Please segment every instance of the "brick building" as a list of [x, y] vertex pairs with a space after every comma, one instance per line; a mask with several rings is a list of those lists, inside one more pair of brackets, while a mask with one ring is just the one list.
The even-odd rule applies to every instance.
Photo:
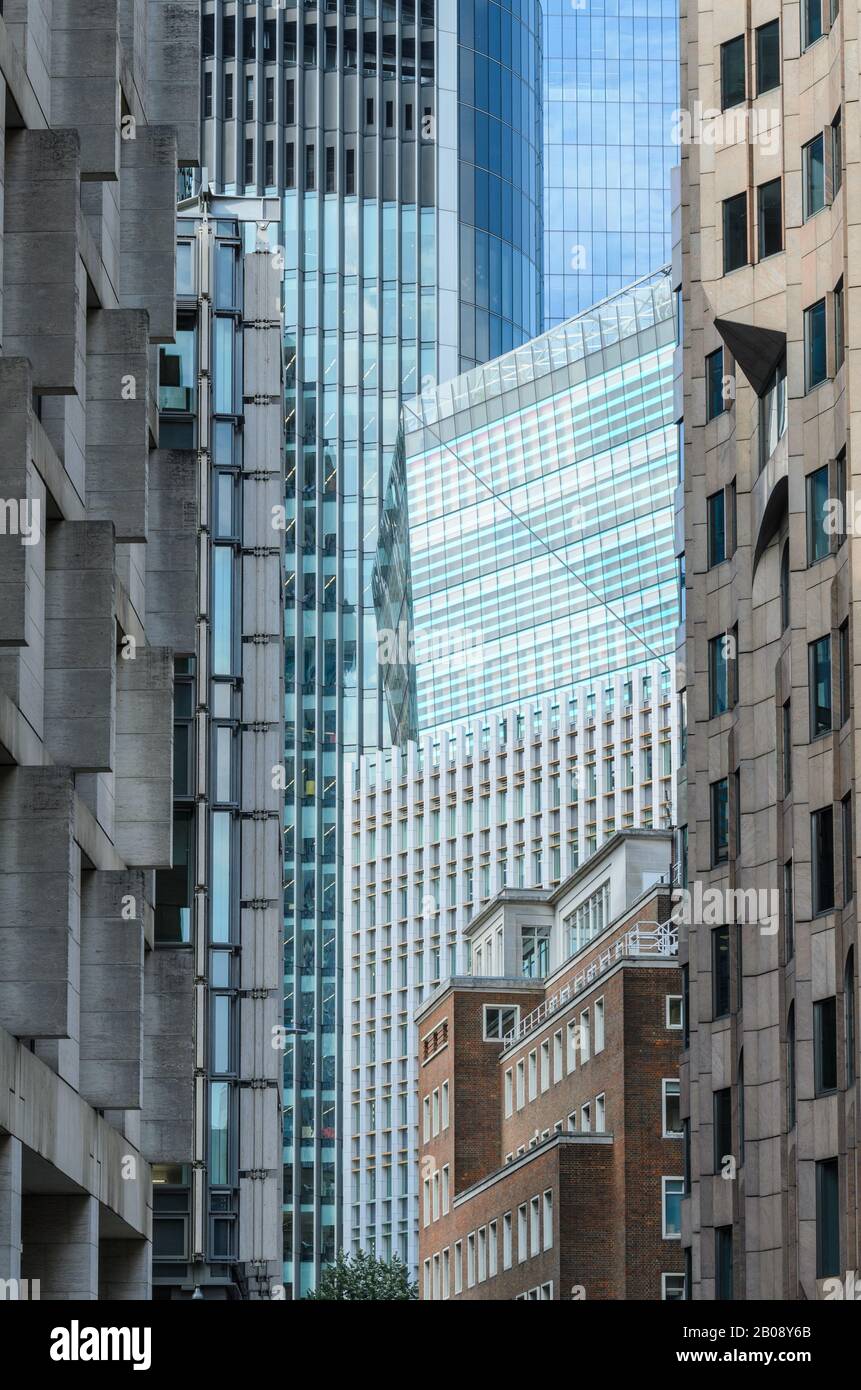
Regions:
[[421, 1296], [426, 1299], [658, 1299], [684, 1296], [679, 1213], [683, 1181], [678, 1069], [681, 1046], [681, 978], [676, 964], [677, 938], [670, 917], [670, 834], [637, 830], [619, 834], [555, 890], [502, 890], [468, 928], [473, 974], [446, 980], [418, 1011], [420, 1123], [420, 1256]]

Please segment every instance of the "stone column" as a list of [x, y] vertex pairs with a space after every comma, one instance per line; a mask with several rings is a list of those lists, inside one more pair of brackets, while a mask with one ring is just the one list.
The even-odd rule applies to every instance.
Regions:
[[55, 1301], [94, 1301], [98, 1299], [99, 1245], [99, 1206], [97, 1198], [87, 1195], [30, 1194], [24, 1199], [22, 1225], [22, 1275], [27, 1279], [40, 1281], [41, 1299]]

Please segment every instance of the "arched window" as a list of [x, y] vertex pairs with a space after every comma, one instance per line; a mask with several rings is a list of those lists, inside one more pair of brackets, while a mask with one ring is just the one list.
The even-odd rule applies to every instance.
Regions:
[[789, 627], [790, 609], [789, 587], [790, 579], [789, 556], [789, 542], [787, 538], [783, 544], [780, 561], [780, 596], [781, 632], [785, 631]]

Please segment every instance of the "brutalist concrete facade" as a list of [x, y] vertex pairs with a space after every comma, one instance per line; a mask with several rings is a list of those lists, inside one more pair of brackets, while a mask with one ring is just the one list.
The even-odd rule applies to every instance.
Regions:
[[[0, 847], [0, 1275], [17, 1295], [52, 1299], [147, 1298], [151, 1287], [151, 1164], [186, 1164], [192, 1159], [193, 963], [190, 955], [155, 948], [155, 875], [172, 865], [174, 653], [193, 650], [194, 628], [185, 617], [198, 521], [195, 501], [183, 512], [175, 569], [165, 550], [151, 591], [152, 515], [158, 511], [163, 475], [155, 399], [157, 345], [175, 334], [174, 222], [177, 165], [197, 162], [199, 15], [195, 0], [5, 0], [0, 17]], [[150, 610], [150, 597], [168, 589], [176, 600]]]
[[687, 619], [680, 635], [678, 670], [688, 709], [687, 761], [678, 780], [682, 883], [693, 894], [679, 954], [688, 979], [686, 1042], [682, 1068], [682, 1113], [689, 1131], [688, 1195], [682, 1206], [689, 1293], [695, 1299], [816, 1299], [828, 1294], [828, 1281], [858, 1266], [857, 893], [858, 875], [855, 621], [858, 613], [858, 544], [852, 523], [854, 342], [851, 335], [858, 271], [858, 0], [838, 4], [688, 0], [682, 7], [682, 145], [674, 272], [685, 301], [678, 408], [684, 415], [684, 480], [679, 494], [678, 539]]

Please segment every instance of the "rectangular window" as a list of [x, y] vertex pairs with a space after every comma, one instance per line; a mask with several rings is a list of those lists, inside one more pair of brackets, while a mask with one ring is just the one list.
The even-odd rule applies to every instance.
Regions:
[[681, 995], [666, 995], [665, 1000], [665, 1024], [668, 1029], [680, 1030], [683, 1026], [683, 999]]
[[528, 1257], [527, 1207], [525, 1203], [518, 1206], [518, 1262], [524, 1262]]
[[805, 388], [807, 392], [811, 391], [827, 378], [826, 313], [826, 302], [824, 298], [804, 311]]
[[829, 467], [825, 464], [806, 476], [807, 564], [811, 565], [826, 557], [830, 552], [831, 535], [827, 528], [830, 516], [829, 501]]
[[712, 950], [712, 1002], [714, 1019], [725, 1017], [730, 1013], [730, 951], [729, 924], [724, 924], [713, 929], [711, 938]]
[[783, 250], [782, 219], [782, 180], [778, 178], [760, 185], [758, 189], [758, 213], [759, 257], [760, 261]]
[[662, 1177], [662, 1235], [664, 1239], [681, 1239], [681, 1201], [684, 1191], [684, 1177]]
[[748, 260], [747, 195], [744, 192], [723, 201], [723, 264], [724, 274], [729, 273], [747, 264]]
[[756, 29], [756, 46], [757, 94], [760, 95], [781, 85], [780, 48], [780, 20], [776, 19]]
[[834, 336], [835, 358], [834, 371], [838, 372], [842, 366], [845, 354], [844, 300], [844, 284], [842, 276], [834, 290], [833, 300], [834, 314]]
[[326, 193], [334, 192], [336, 187], [335, 170], [335, 151], [334, 146], [326, 146], [326, 169], [325, 173], [326, 181]]
[[832, 910], [834, 906], [833, 831], [833, 808], [828, 806], [811, 814], [812, 848], [812, 904], [814, 915]]
[[746, 97], [745, 48], [745, 35], [740, 35], [722, 44], [720, 53], [721, 71], [721, 105], [724, 110], [744, 102]]
[[839, 669], [840, 691], [840, 707], [839, 714], [841, 727], [848, 719], [851, 709], [851, 657], [849, 637], [849, 622], [848, 617], [841, 625], [839, 631]]
[[729, 832], [728, 793], [728, 780], [724, 778], [711, 784], [710, 791], [712, 864], [716, 865], [728, 860]]
[[540, 1253], [541, 1245], [540, 1210], [540, 1199], [537, 1195], [530, 1200], [530, 1253], [533, 1258]]
[[438, 1136], [440, 1127], [439, 1122], [440, 1117], [439, 1100], [439, 1090], [435, 1088], [432, 1094], [432, 1132], [433, 1136]]
[[274, 142], [271, 140], [266, 140], [264, 144], [264, 184], [266, 188], [272, 188], [275, 182], [274, 169]]
[[552, 1190], [546, 1190], [543, 1195], [543, 1249], [548, 1250], [552, 1248], [554, 1239], [553, 1226], [553, 1195]]
[[295, 188], [295, 146], [292, 141], [287, 143], [286, 148], [285, 177], [285, 184], [286, 188], [291, 189]]
[[706, 372], [706, 387], [707, 421], [714, 419], [725, 411], [727, 405], [724, 395], [724, 356], [722, 347], [707, 355], [705, 360]]
[[477, 1233], [477, 1282], [481, 1283], [485, 1281], [487, 1277], [487, 1236], [486, 1227], [480, 1227]]
[[839, 108], [831, 126], [831, 163], [832, 185], [832, 200], [842, 186], [842, 164], [843, 160], [842, 151], [842, 127], [841, 112]]
[[245, 121], [254, 121], [254, 80], [252, 76], [247, 76], [245, 80]]
[[316, 188], [315, 167], [315, 147], [312, 143], [306, 146], [305, 155], [305, 187], [306, 191], [312, 191]]
[[504, 1080], [505, 1104], [505, 1116], [510, 1117], [513, 1112], [513, 1072], [510, 1068], [505, 1071]]
[[709, 707], [710, 717], [717, 717], [729, 709], [729, 695], [727, 649], [727, 634], [721, 634], [708, 642]]
[[522, 1109], [525, 1103], [525, 1064], [522, 1059], [516, 1062], [516, 1106], [517, 1110]]
[[431, 1107], [430, 1096], [426, 1095], [423, 1099], [423, 1142], [428, 1143], [431, 1137]]
[[224, 80], [224, 115], [226, 119], [232, 119], [234, 114], [234, 80], [232, 74], [226, 73]]
[[661, 1277], [662, 1281], [662, 1301], [684, 1301], [686, 1297], [686, 1285], [684, 1273], [663, 1273]]
[[821, 133], [802, 147], [803, 219], [807, 220], [819, 212], [825, 205], [824, 137]]
[[476, 1280], [476, 1239], [475, 1232], [470, 1232], [467, 1237], [467, 1287], [470, 1288], [474, 1287]]
[[591, 1033], [590, 1024], [590, 1011], [587, 1009], [581, 1012], [580, 1019], [580, 1030], [579, 1039], [581, 1055], [581, 1063], [589, 1062], [590, 1056]]
[[817, 1096], [831, 1093], [837, 1089], [837, 1003], [836, 996], [831, 996], [822, 1000], [814, 1001], [814, 1068], [815, 1092]]
[[455, 1242], [454, 1253], [454, 1293], [459, 1295], [462, 1291], [462, 1241]]
[[809, 644], [808, 649], [809, 696], [810, 708], [810, 740], [832, 731], [833, 719], [831, 672], [831, 640], [829, 636], [825, 636]]
[[268, 123], [274, 121], [274, 106], [275, 84], [274, 76], [265, 78], [265, 119]]
[[707, 560], [709, 568], [715, 567], [727, 558], [726, 534], [725, 497], [723, 489], [707, 498], [707, 521], [708, 525], [707, 540], [708, 555]]
[[578, 1030], [576, 1021], [572, 1021], [567, 1024], [567, 1068], [569, 1073], [575, 1071], [577, 1062], [576, 1056], [577, 1052]]
[[211, 71], [205, 71], [204, 76], [203, 105], [203, 114], [205, 118], [212, 117], [213, 79], [213, 75]]
[[506, 1270], [512, 1267], [512, 1212], [506, 1212], [503, 1217], [503, 1269]]
[[792, 786], [792, 740], [791, 701], [787, 699], [782, 708], [782, 758], [783, 780], [783, 793], [784, 797], [790, 794]]
[[450, 1168], [448, 1164], [442, 1167], [442, 1182], [441, 1203], [442, 1215], [446, 1216], [449, 1212], [450, 1200]]
[[822, 6], [823, 0], [801, 0], [802, 22], [802, 47], [806, 48], [810, 46], [823, 36], [823, 25]]
[[588, 1103], [581, 1106], [580, 1121], [580, 1132], [587, 1133], [591, 1132], [591, 1105]]
[[285, 124], [295, 124], [295, 79], [290, 79], [286, 81], [285, 110]]
[[542, 1092], [548, 1090], [550, 1085], [550, 1039], [542, 1040], [540, 1051], [540, 1086]]
[[561, 1029], [554, 1034], [554, 1045], [553, 1049], [554, 1061], [554, 1072], [553, 1076], [554, 1084], [558, 1083], [562, 1080], [564, 1075], [563, 1058], [563, 1037]]
[[498, 1270], [497, 1227], [497, 1221], [491, 1221], [488, 1226], [487, 1265], [488, 1278], [496, 1277]]
[[719, 1175], [723, 1169], [726, 1157], [732, 1158], [732, 1094], [730, 1086], [713, 1092], [713, 1172]]
[[662, 1080], [663, 1131], [663, 1137], [679, 1137], [682, 1133], [682, 1126], [680, 1112], [680, 1080], [673, 1078]]
[[530, 1101], [534, 1100], [537, 1095], [537, 1052], [533, 1049], [528, 1056], [528, 1097]]
[[854, 874], [853, 869], [854, 861], [852, 819], [852, 806], [851, 793], [847, 793], [841, 803], [842, 833], [843, 861], [843, 887], [844, 905], [851, 901], [854, 894]]
[[606, 1102], [604, 1092], [596, 1097], [595, 1102], [595, 1131], [603, 1134], [606, 1130]]
[[245, 144], [244, 181], [246, 186], [252, 185], [255, 180], [254, 157], [254, 144], [253, 139], [246, 139]]
[[816, 1237], [817, 1279], [841, 1274], [839, 1226], [839, 1170], [837, 1157], [816, 1162]]
[[733, 1295], [732, 1226], [715, 1227], [715, 1298], [724, 1301], [732, 1301]]
[[605, 1017], [605, 1010], [604, 1001], [603, 997], [595, 1001], [594, 1008], [594, 1053], [597, 1054], [604, 1050], [605, 1043], [605, 1029], [604, 1025]]

